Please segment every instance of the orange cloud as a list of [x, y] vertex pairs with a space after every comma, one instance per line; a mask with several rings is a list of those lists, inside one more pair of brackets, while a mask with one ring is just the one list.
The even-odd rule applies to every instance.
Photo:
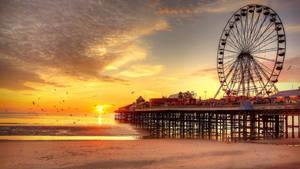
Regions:
[[123, 76], [134, 78], [140, 77], [151, 76], [156, 75], [160, 73], [163, 67], [162, 65], [132, 65], [130, 69], [120, 72], [120, 75]]
[[146, 58], [147, 54], [147, 52], [146, 47], [141, 47], [141, 45], [132, 44], [126, 45], [128, 44], [121, 46], [120, 49], [121, 50], [120, 53], [122, 53], [119, 58], [112, 62], [108, 65], [107, 64], [106, 70], [116, 70], [122, 66], [130, 62], [135, 61], [142, 60]]

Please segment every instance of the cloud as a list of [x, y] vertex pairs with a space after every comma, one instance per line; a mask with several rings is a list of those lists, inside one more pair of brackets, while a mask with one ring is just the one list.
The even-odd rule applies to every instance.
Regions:
[[284, 67], [279, 77], [279, 82], [300, 82], [300, 56], [296, 56], [298, 57], [289, 58], [285, 60]]
[[[24, 63], [24, 69], [28, 70], [34, 68], [33, 71], [44, 70], [48, 72], [57, 73], [57, 76], [68, 76], [78, 79], [95, 79], [100, 81], [115, 82], [124, 82], [124, 80], [108, 75], [103, 75], [103, 71], [110, 69], [117, 69], [127, 63], [145, 58], [147, 54], [147, 50], [139, 42], [139, 38], [145, 35], [151, 34], [157, 31], [166, 30], [170, 29], [167, 21], [163, 18], [154, 16], [151, 7], [147, 3], [140, 1], [132, 1], [129, 3], [125, 1], [99, 1], [63, 0], [43, 1], [39, 0], [25, 1], [10, 0], [12, 1], [0, 1], [0, 56], [18, 61]], [[36, 72], [31, 72], [38, 76]]]
[[291, 25], [286, 25], [285, 28], [286, 32], [291, 33], [299, 33], [300, 31], [300, 24], [296, 25], [293, 25], [289, 26]]
[[46, 81], [40, 78], [38, 74], [35, 74], [35, 73], [28, 70], [21, 69], [21, 65], [14, 64], [12, 63], [8, 60], [4, 59], [0, 59], [0, 75], [1, 79], [0, 84], [0, 88], [10, 89], [11, 90], [33, 90], [35, 89], [25, 84], [28, 83], [35, 83], [51, 85], [58, 87], [65, 87], [64, 85], [60, 85], [56, 83]]
[[124, 53], [123, 54], [120, 58], [110, 63], [106, 68], [106, 70], [114, 70], [119, 69], [119, 68], [127, 63], [134, 61], [142, 60], [146, 58], [147, 54], [147, 52], [146, 47], [142, 47], [132, 44], [129, 45], [123, 46], [121, 51], [120, 52]]
[[185, 17], [192, 16], [195, 14], [208, 13], [220, 13], [231, 12], [235, 11], [243, 6], [251, 3], [254, 4], [263, 4], [267, 5], [271, 2], [267, 1], [255, 0], [240, 1], [234, 0], [192, 0], [188, 1], [176, 0], [166, 0], [164, 1], [156, 1], [155, 6], [156, 7], [155, 14], [165, 16]]
[[162, 15], [172, 16], [173, 15], [177, 16], [180, 15], [184, 15], [194, 13], [195, 8], [202, 5], [203, 4], [212, 3], [209, 1], [205, 1], [193, 0], [189, 1], [173, 0], [168, 0], [164, 1], [156, 1], [155, 4], [155, 14]]
[[143, 90], [143, 92], [147, 95], [160, 95], [161, 93], [156, 91], [150, 90]]
[[157, 2], [156, 7], [155, 14], [159, 15], [168, 16], [192, 16], [192, 14], [207, 13], [221, 13], [226, 12], [233, 11], [240, 8], [241, 6], [245, 5], [245, 2], [241, 1], [227, 0], [204, 0], [198, 1], [200, 0], [185, 1], [177, 0], [174, 0], [170, 1], [159, 1]]
[[140, 77], [151, 76], [155, 75], [160, 73], [163, 67], [162, 65], [134, 65], [128, 70], [127, 70], [120, 72], [120, 75], [123, 76], [134, 78]]
[[214, 67], [210, 67], [208, 68], [204, 68], [196, 71], [191, 74], [193, 76], [203, 76], [212, 75], [216, 75], [217, 73], [216, 68]]

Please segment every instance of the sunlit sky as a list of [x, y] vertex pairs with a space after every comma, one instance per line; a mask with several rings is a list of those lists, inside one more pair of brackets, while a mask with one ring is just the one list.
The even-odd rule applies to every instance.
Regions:
[[227, 0], [197, 0], [193, 1], [169, 0], [164, 1], [154, 0], [141, 1], [111, 0], [55, 0], [51, 1], [35, 0], [0, 0], [0, 112], [86, 112], [90, 113], [97, 112], [100, 105], [104, 112], [110, 112], [119, 107], [133, 102], [139, 95], [147, 99], [154, 97], [168, 96], [181, 91], [195, 91], [200, 96], [209, 98], [214, 96], [220, 84], [217, 77], [216, 64], [217, 45], [222, 30], [232, 13], [241, 7], [249, 3], [255, 3], [267, 5], [274, 9], [282, 19], [286, 30], [287, 42], [287, 52], [284, 68], [277, 84], [279, 90], [298, 88], [300, 77], [300, 1], [294, 0], [249, 1]]

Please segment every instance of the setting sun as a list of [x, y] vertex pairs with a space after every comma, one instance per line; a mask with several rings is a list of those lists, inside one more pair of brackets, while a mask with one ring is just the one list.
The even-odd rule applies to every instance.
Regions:
[[103, 112], [103, 106], [97, 106], [97, 111], [101, 113]]

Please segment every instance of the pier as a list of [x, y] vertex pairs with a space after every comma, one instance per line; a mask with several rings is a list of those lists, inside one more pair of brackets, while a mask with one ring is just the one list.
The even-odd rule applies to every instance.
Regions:
[[[224, 28], [219, 40], [217, 55], [217, 65], [216, 69], [219, 77], [220, 86], [213, 98], [207, 99], [205, 90], [205, 100], [197, 99], [194, 92], [182, 92], [168, 96], [170, 97], [152, 98], [147, 102], [140, 96], [135, 103], [124, 107], [116, 111], [116, 120], [133, 124], [140, 128], [147, 129], [152, 137], [198, 138], [220, 140], [225, 141], [271, 139], [278, 138], [290, 138], [300, 137], [300, 88], [297, 90], [279, 91], [275, 84], [278, 83], [279, 76], [283, 68], [286, 51], [286, 39], [284, 26], [280, 18], [274, 10], [269, 7], [257, 4], [250, 4], [242, 7], [230, 17]], [[221, 92], [223, 95], [220, 99], [216, 99]], [[261, 12], [264, 17], [261, 17]]]
[[120, 122], [134, 124], [136, 127], [144, 129], [148, 131], [152, 137], [163, 138], [194, 138], [224, 141], [238, 141], [242, 140], [246, 141], [251, 140], [267, 139], [286, 138], [300, 138], [300, 104], [273, 104], [263, 105], [254, 105], [252, 110], [244, 110], [237, 106], [230, 106], [208, 107], [191, 105], [189, 106], [171, 106], [165, 107], [161, 106], [145, 108], [125, 109], [116, 110], [115, 119]]

